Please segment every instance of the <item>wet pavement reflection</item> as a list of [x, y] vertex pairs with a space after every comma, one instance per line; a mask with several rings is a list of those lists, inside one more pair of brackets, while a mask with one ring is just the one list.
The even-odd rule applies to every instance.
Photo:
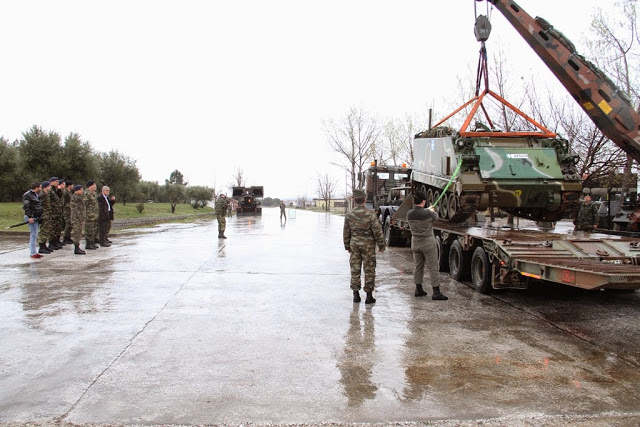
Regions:
[[113, 236], [114, 245], [77, 257], [68, 247], [37, 261], [29, 259], [24, 238], [0, 238], [0, 317], [0, 422], [55, 421], [79, 423], [172, 424], [241, 423], [380, 422], [450, 419], [469, 420], [496, 416], [599, 415], [614, 411], [633, 416], [640, 408], [640, 367], [639, 293], [593, 293], [557, 286], [535, 286], [528, 290], [481, 295], [442, 274], [443, 290], [451, 299], [445, 302], [413, 297], [411, 249], [393, 248], [378, 256], [376, 305], [352, 304], [349, 286], [348, 253], [342, 247], [342, 216], [303, 211], [279, 221], [279, 209], [265, 209], [262, 217], [228, 218], [226, 239], [218, 239], [216, 221], [187, 224], [168, 224], [130, 234]]

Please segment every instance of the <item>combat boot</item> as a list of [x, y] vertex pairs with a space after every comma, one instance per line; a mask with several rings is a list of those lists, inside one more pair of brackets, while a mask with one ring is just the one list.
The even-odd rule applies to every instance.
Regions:
[[416, 284], [416, 287], [414, 295], [417, 297], [421, 297], [426, 296], [428, 295], [426, 291], [425, 292], [421, 284]]
[[105, 241], [103, 242], [98, 243], [100, 244], [100, 246], [108, 247], [112, 246], [110, 244]]
[[73, 244], [73, 242], [70, 238], [70, 237], [65, 236], [62, 242], [64, 244]]
[[54, 243], [62, 248], [62, 247], [67, 244], [65, 242], [60, 240], [60, 238], [57, 238]]
[[49, 254], [53, 251], [50, 251], [47, 247], [45, 243], [41, 243], [39, 247], [39, 251], [37, 251], [41, 254]]
[[448, 300], [448, 297], [441, 293], [439, 287], [433, 287], [433, 291], [432, 300]]
[[85, 247], [85, 249], [90, 250], [94, 250], [98, 248], [93, 244], [93, 241], [87, 241]]
[[74, 250], [74, 254], [84, 255], [87, 253], [79, 247], [79, 244], [74, 244], [75, 248]]
[[355, 303], [359, 303], [361, 302], [361, 298], [359, 292], [359, 291], [354, 290], [353, 293], [353, 302]]
[[52, 252], [59, 249], [61, 248], [57, 246], [52, 242], [50, 240], [48, 247], [47, 247], [50, 252]]
[[366, 295], [365, 304], [372, 304], [376, 302], [376, 299], [372, 296], [373, 291], [366, 291]]
[[52, 245], [58, 249], [61, 249], [63, 245], [61, 243], [58, 238], [54, 240], [50, 241], [49, 245], [52, 246]]

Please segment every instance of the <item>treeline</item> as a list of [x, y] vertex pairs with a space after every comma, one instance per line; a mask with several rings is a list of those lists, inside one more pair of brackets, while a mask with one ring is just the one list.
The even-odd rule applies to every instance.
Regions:
[[43, 181], [53, 176], [71, 180], [77, 184], [84, 184], [91, 179], [97, 182], [99, 188], [107, 184], [111, 189], [111, 193], [123, 204], [130, 202], [138, 203], [143, 202], [189, 203], [196, 207], [204, 207], [214, 197], [214, 190], [208, 187], [196, 186], [189, 187], [182, 180], [182, 174], [175, 170], [163, 186], [156, 182], [141, 181], [141, 175], [134, 160], [114, 150], [107, 153], [94, 150], [88, 141], [83, 141], [77, 133], [70, 133], [64, 140], [56, 131], [45, 131], [40, 127], [34, 126], [23, 134], [21, 139], [11, 142], [0, 136], [0, 202], [19, 201], [32, 182]]

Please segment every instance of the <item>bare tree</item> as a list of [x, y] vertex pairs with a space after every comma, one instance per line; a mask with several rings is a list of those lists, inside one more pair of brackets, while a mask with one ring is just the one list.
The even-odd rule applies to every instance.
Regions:
[[[597, 12], [592, 21], [591, 27], [595, 33], [595, 37], [588, 44], [596, 65], [607, 72], [608, 76], [630, 96], [631, 105], [640, 112], [640, 40], [637, 11], [638, 0], [620, 0], [615, 2], [615, 8], [609, 15], [605, 15], [601, 9]], [[627, 153], [624, 170], [623, 193], [627, 193], [631, 187], [633, 160]]]
[[324, 123], [325, 132], [327, 136], [329, 144], [332, 149], [343, 157], [343, 163], [337, 165], [345, 170], [350, 174], [351, 180], [351, 189], [362, 188], [363, 182], [363, 172], [365, 165], [371, 158], [371, 147], [379, 140], [381, 131], [376, 118], [359, 109], [352, 107], [347, 115], [337, 121], [332, 118]]
[[325, 210], [328, 211], [330, 210], [330, 201], [335, 192], [337, 187], [337, 183], [335, 179], [332, 179], [328, 173], [323, 174], [325, 175], [318, 175], [318, 185], [317, 189], [319, 198], [325, 201]]
[[304, 195], [299, 195], [297, 199], [297, 203], [298, 207], [303, 207], [301, 208], [306, 209], [307, 205], [307, 196], [306, 194]]
[[236, 186], [241, 187], [246, 185], [246, 177], [242, 168], [241, 167], [237, 167], [235, 172], [232, 178], [233, 182], [232, 186]]

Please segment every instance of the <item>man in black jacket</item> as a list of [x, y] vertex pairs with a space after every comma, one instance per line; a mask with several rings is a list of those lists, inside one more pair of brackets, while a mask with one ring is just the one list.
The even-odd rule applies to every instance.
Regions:
[[41, 189], [41, 184], [37, 182], [33, 182], [29, 191], [25, 192], [22, 198], [23, 204], [23, 209], [25, 213], [25, 221], [28, 221], [28, 225], [30, 232], [30, 243], [29, 241], [30, 256], [35, 259], [43, 257], [37, 252], [37, 244], [39, 229], [39, 221], [42, 215], [43, 211], [39, 196]]
[[102, 188], [101, 193], [97, 196], [99, 211], [98, 221], [99, 241], [100, 246], [110, 247], [111, 246], [107, 238], [107, 235], [110, 228], [110, 223], [113, 217], [113, 213], [109, 187], [105, 185]]

